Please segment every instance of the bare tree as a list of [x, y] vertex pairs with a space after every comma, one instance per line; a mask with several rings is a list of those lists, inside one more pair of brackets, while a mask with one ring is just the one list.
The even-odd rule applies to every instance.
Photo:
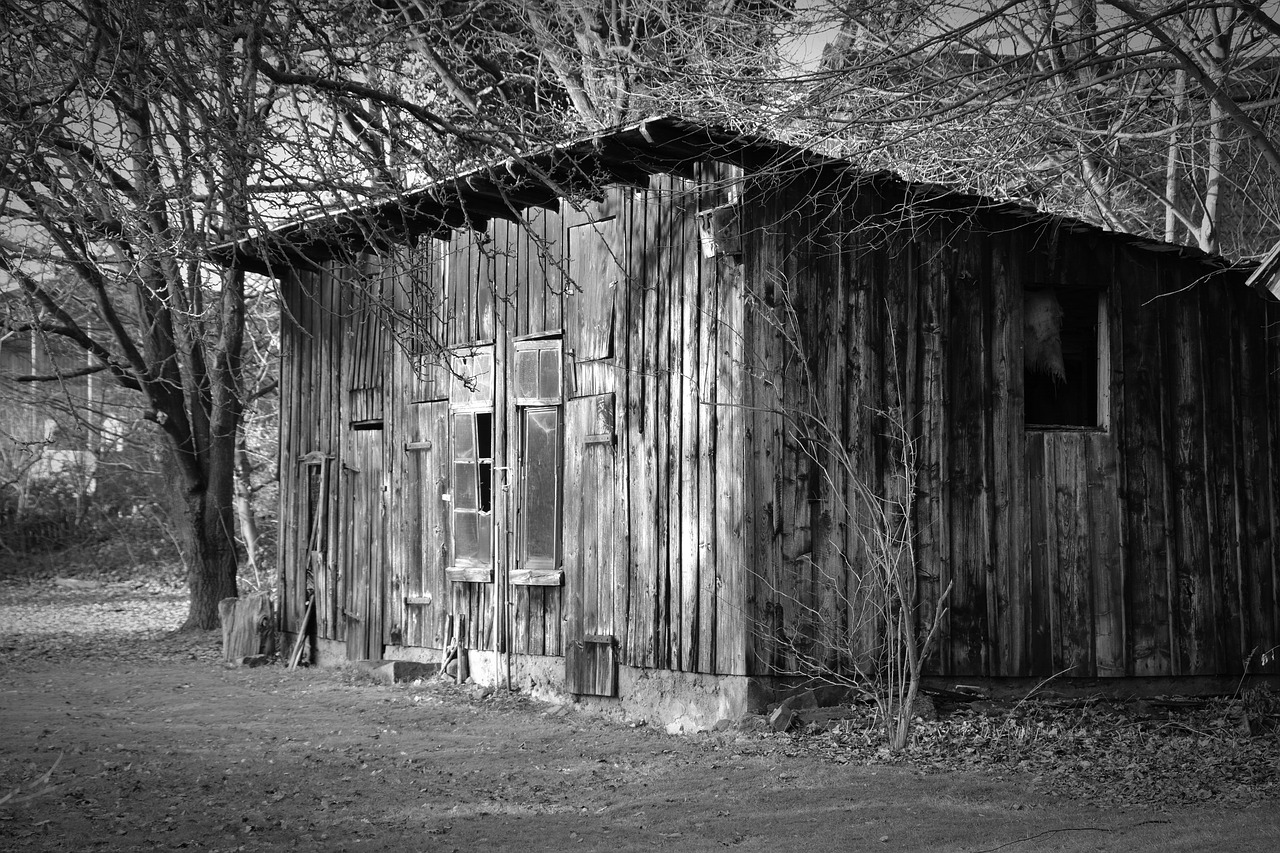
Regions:
[[240, 417], [240, 346], [244, 329], [244, 276], [232, 270], [214, 283], [200, 263], [201, 244], [220, 229], [234, 232], [247, 226], [249, 162], [260, 114], [251, 69], [230, 61], [247, 42], [235, 30], [241, 23], [229, 9], [189, 14], [160, 4], [8, 3], [2, 8], [6, 57], [0, 100], [4, 157], [0, 162], [0, 268], [29, 306], [28, 328], [75, 344], [92, 360], [92, 370], [143, 396], [149, 417], [165, 434], [175, 475], [183, 484], [192, 599], [188, 627], [212, 627], [218, 599], [235, 595], [236, 562], [229, 514], [234, 440]]
[[[711, 18], [695, 3], [608, 4], [485, 2], [362, 5], [330, 0], [227, 0], [195, 6], [164, 0], [2, 0], [0, 25], [6, 33], [0, 89], [0, 274], [26, 311], [8, 329], [61, 338], [85, 353], [81, 369], [138, 394], [163, 437], [185, 497], [185, 541], [192, 599], [187, 626], [214, 627], [219, 599], [236, 595], [235, 480], [247, 457], [236, 449], [246, 403], [254, 393], [245, 374], [247, 274], [234, 265], [218, 270], [207, 263], [211, 249], [268, 233], [279, 224], [306, 218], [314, 239], [325, 240], [327, 227], [372, 229], [374, 242], [394, 239], [397, 215], [387, 213], [404, 190], [494, 156], [512, 156], [576, 130], [635, 113], [642, 92], [680, 77], [670, 62], [706, 58], [702, 45], [753, 4], [727, 3]], [[364, 220], [333, 214], [362, 207], [380, 212]], [[49, 379], [66, 379], [65, 365]]]
[[[234, 495], [237, 437], [248, 395], [244, 363], [246, 279], [243, 269], [209, 267], [210, 248], [262, 236], [283, 223], [302, 219], [321, 242], [328, 227], [362, 229], [375, 242], [394, 240], [402, 191], [496, 157], [512, 157], [570, 134], [646, 114], [677, 111], [735, 127], [768, 131], [923, 177], [947, 177], [1131, 230], [1181, 230], [1206, 247], [1236, 245], [1222, 236], [1224, 215], [1242, 197], [1275, 224], [1273, 181], [1280, 179], [1272, 132], [1274, 18], [1259, 5], [1239, 0], [1208, 0], [1157, 8], [1119, 0], [991, 5], [842, 2], [827, 7], [827, 24], [844, 35], [821, 69], [804, 77], [784, 71], [810, 9], [760, 0], [613, 0], [595, 5], [566, 0], [373, 1], [355, 5], [337, 0], [219, 0], [194, 7], [169, 0], [0, 0], [4, 71], [0, 75], [0, 274], [28, 312], [14, 327], [60, 337], [86, 354], [79, 368], [137, 393], [164, 437], [186, 498], [192, 627], [216, 624], [218, 600], [235, 594]], [[1232, 168], [1252, 156], [1271, 171]]]
[[799, 133], [830, 140], [830, 146], [874, 166], [894, 168], [911, 177], [965, 186], [993, 195], [1025, 199], [1042, 208], [1082, 216], [1109, 228], [1192, 243], [1206, 250], [1251, 255], [1263, 252], [1280, 227], [1280, 155], [1276, 110], [1280, 71], [1275, 13], [1256, 3], [1212, 0], [1160, 5], [1133, 0], [1053, 0], [1046, 2], [955, 0], [939, 3], [865, 3], [854, 0], [821, 6], [815, 26], [835, 33], [820, 69], [794, 81], [798, 106], [778, 118], [794, 121]]
[[[187, 627], [209, 628], [217, 624], [217, 602], [238, 592], [233, 507], [237, 438], [248, 393], [243, 367], [247, 290], [243, 270], [211, 268], [205, 261], [211, 245], [236, 240], [295, 215], [302, 205], [330, 205], [381, 190], [371, 178], [392, 157], [414, 154], [408, 141], [397, 151], [376, 151], [357, 123], [378, 121], [358, 97], [368, 87], [369, 59], [293, 85], [294, 70], [342, 39], [342, 22], [329, 19], [314, 27], [301, 9], [262, 2], [209, 4], [193, 9], [182, 3], [6, 0], [0, 7], [0, 26], [6, 31], [0, 97], [0, 271], [26, 311], [20, 320], [10, 316], [9, 329], [62, 339], [85, 353], [79, 372], [108, 378], [143, 398], [147, 416], [163, 433], [174, 475], [186, 497], [184, 534], [191, 598]], [[378, 90], [381, 103], [394, 105], [419, 124], [402, 138], [447, 133], [469, 140], [469, 131], [403, 100], [392, 90]], [[67, 378], [65, 365], [47, 379]]]
[[609, 0], [587, 3], [576, 0], [464, 0], [446, 4], [409, 0], [378, 0], [391, 26], [407, 26], [413, 37], [408, 44], [422, 57], [441, 96], [449, 97], [467, 117], [503, 117], [509, 125], [537, 133], [600, 129], [657, 113], [676, 112], [727, 123], [753, 122], [753, 106], [775, 86], [782, 66], [777, 48], [796, 17], [789, 4], [754, 0]]

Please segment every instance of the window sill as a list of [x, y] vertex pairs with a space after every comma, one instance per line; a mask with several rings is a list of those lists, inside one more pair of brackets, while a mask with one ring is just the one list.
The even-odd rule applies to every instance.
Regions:
[[1108, 433], [1108, 427], [1104, 426], [1062, 425], [1040, 424], [1024, 424], [1024, 429], [1028, 432], [1088, 433]]
[[479, 566], [475, 567], [449, 567], [445, 569], [445, 573], [447, 581], [458, 582], [488, 583], [493, 581], [493, 569], [489, 566]]
[[563, 571], [558, 569], [517, 569], [510, 572], [510, 581], [511, 585], [532, 586], [563, 586]]

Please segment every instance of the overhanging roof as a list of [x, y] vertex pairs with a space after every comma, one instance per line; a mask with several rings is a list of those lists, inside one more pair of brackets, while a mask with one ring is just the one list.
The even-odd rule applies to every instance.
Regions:
[[1248, 283], [1260, 290], [1266, 290], [1280, 300], [1280, 243], [1277, 243], [1259, 264], [1257, 268], [1249, 278]]
[[478, 168], [381, 201], [298, 220], [236, 243], [223, 244], [210, 251], [215, 261], [262, 274], [331, 257], [340, 250], [381, 243], [400, 233], [440, 233], [464, 225], [481, 227], [492, 218], [518, 219], [522, 211], [531, 207], [558, 208], [560, 198], [594, 193], [611, 182], [647, 187], [649, 176], [659, 173], [687, 174], [698, 161], [714, 160], [754, 168], [785, 160], [800, 166], [841, 163], [798, 148], [665, 116], [651, 119]]
[[915, 204], [931, 210], [982, 211], [1009, 215], [1076, 233], [1098, 233], [1149, 251], [1171, 253], [1224, 267], [1236, 266], [1229, 261], [1194, 248], [1111, 231], [1077, 219], [1043, 212], [1028, 204], [994, 199], [934, 184], [909, 182], [887, 172], [867, 174], [850, 162], [785, 143], [670, 116], [653, 118], [477, 168], [385, 200], [297, 221], [235, 243], [216, 247], [210, 252], [216, 262], [269, 276], [284, 267], [308, 266], [342, 252], [382, 243], [408, 233], [442, 233], [467, 224], [481, 229], [493, 218], [517, 220], [528, 207], [556, 208], [561, 198], [595, 194], [605, 185], [618, 183], [647, 187], [650, 175], [661, 173], [689, 175], [695, 163], [710, 160], [738, 165], [749, 171], [768, 168], [837, 170], [901, 193]]

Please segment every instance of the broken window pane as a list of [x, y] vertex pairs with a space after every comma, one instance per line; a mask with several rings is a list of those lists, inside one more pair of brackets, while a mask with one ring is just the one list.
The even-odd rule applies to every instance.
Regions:
[[492, 560], [492, 542], [493, 413], [489, 411], [455, 413], [452, 418], [452, 472], [453, 566], [488, 566]]

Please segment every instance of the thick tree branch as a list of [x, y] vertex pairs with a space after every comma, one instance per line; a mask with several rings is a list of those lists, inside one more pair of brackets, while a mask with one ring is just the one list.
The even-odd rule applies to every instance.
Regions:
[[1124, 13], [1136, 24], [1142, 27], [1165, 48], [1171, 56], [1175, 57], [1188, 74], [1201, 88], [1231, 119], [1237, 127], [1247, 135], [1265, 159], [1276, 176], [1280, 178], [1280, 152], [1275, 143], [1240, 106], [1225, 88], [1189, 54], [1181, 46], [1161, 25], [1162, 18], [1159, 13], [1147, 14], [1126, 0], [1102, 0], [1109, 5]]
[[112, 370], [108, 364], [99, 364], [72, 370], [60, 371], [48, 374], [7, 374], [3, 377], [13, 381], [23, 383], [36, 383], [60, 381], [91, 375]]

